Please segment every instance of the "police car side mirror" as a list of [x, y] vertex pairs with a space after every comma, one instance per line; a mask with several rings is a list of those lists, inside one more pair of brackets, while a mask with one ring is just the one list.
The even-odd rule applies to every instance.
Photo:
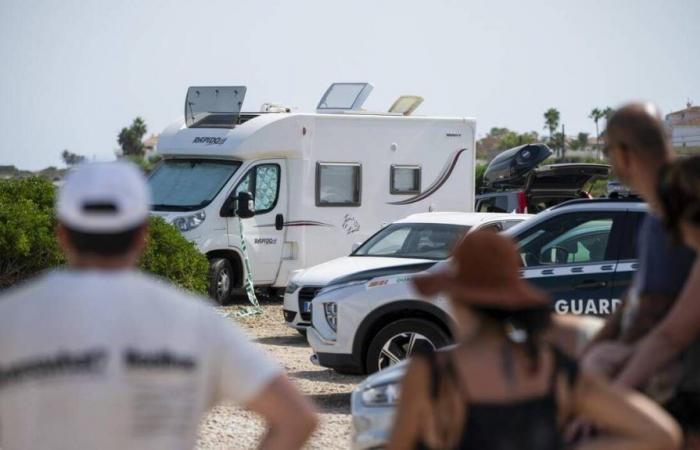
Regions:
[[237, 199], [237, 209], [235, 210], [235, 214], [242, 219], [252, 218], [255, 214], [254, 207], [253, 195], [249, 192], [239, 192]]

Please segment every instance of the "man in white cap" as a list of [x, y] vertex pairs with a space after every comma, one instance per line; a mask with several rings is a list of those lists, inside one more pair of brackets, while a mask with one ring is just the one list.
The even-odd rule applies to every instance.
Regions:
[[125, 162], [86, 164], [69, 173], [57, 198], [58, 240], [68, 260], [68, 269], [53, 270], [0, 297], [0, 446], [3, 450], [26, 449], [183, 449], [195, 447], [198, 424], [206, 411], [219, 402], [231, 401], [260, 414], [268, 426], [261, 449], [299, 449], [314, 429], [316, 421], [313, 406], [294, 388], [281, 369], [250, 342], [235, 325], [224, 319], [200, 299], [134, 269], [145, 246], [150, 197], [147, 184], [136, 167]]

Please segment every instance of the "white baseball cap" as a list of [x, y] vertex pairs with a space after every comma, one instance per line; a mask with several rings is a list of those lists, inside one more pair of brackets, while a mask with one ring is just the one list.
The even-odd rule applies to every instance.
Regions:
[[57, 219], [68, 227], [77, 231], [92, 233], [118, 233], [132, 229], [144, 223], [149, 213], [150, 199], [150, 191], [145, 178], [138, 167], [132, 163], [121, 161], [105, 163], [88, 163], [80, 165], [67, 175], [59, 191], [56, 206]]

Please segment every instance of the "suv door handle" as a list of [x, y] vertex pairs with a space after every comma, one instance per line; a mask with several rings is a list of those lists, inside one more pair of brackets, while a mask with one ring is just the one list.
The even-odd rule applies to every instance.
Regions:
[[603, 281], [593, 280], [584, 280], [584, 281], [576, 285], [574, 285], [574, 289], [590, 289], [603, 288], [607, 286], [607, 282]]

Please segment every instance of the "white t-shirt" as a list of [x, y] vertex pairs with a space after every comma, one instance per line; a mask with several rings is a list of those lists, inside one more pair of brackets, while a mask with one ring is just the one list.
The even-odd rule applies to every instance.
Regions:
[[0, 297], [0, 446], [3, 450], [26, 449], [98, 449], [102, 450], [149, 449], [192, 449], [195, 444], [198, 425], [204, 413], [222, 400], [245, 404], [281, 373], [281, 369], [256, 348], [236, 326], [222, 317], [201, 299], [170, 286], [166, 282], [132, 270], [110, 271], [71, 271], [51, 272]]

